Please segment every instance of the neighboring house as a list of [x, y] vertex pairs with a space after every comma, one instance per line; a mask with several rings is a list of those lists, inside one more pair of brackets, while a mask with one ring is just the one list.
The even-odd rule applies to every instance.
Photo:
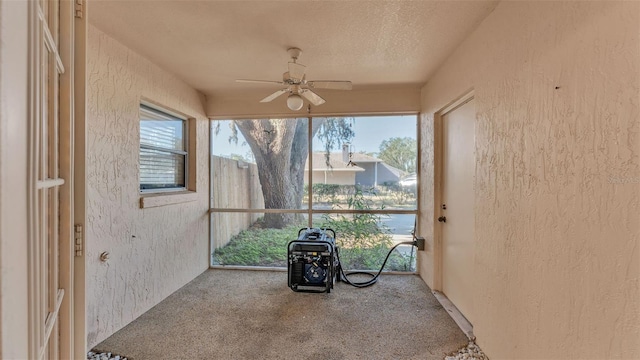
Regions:
[[407, 173], [403, 171], [387, 164], [383, 160], [361, 153], [354, 153], [352, 156], [352, 161], [358, 166], [364, 169], [364, 172], [360, 172], [356, 174], [356, 184], [367, 186], [376, 186], [386, 183], [398, 182]]
[[[326, 161], [324, 152], [313, 152], [312, 165], [313, 167], [312, 180], [314, 184], [326, 184], [349, 185], [355, 185], [356, 183], [357, 174], [365, 171], [362, 167], [350, 165], [346, 162], [343, 161], [341, 153], [330, 153], [329, 165]], [[309, 161], [307, 160], [305, 167], [305, 184], [308, 184]]]
[[[326, 164], [325, 156], [325, 152], [316, 152], [313, 156], [313, 183], [348, 185], [376, 186], [388, 182], [398, 182], [406, 173], [385, 163], [381, 160], [365, 154], [357, 153], [352, 154], [351, 160], [354, 164], [350, 164], [343, 157], [342, 153], [330, 153], [329, 165]], [[308, 160], [305, 166], [305, 172], [308, 172]], [[305, 176], [305, 184], [308, 184], [308, 176]]]

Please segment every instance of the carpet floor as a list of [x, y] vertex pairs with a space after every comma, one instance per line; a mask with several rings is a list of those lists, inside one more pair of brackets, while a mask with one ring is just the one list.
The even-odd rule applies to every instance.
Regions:
[[94, 349], [124, 355], [130, 360], [164, 359], [442, 359], [467, 344], [467, 339], [421, 279], [415, 275], [383, 275], [373, 287], [358, 289], [339, 282], [329, 294], [296, 293], [287, 288], [287, 272], [224, 270], [213, 269], [207, 271], [98, 345]]

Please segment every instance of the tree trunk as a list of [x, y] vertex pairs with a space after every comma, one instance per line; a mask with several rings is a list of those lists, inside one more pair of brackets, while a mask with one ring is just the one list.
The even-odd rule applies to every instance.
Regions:
[[[305, 168], [305, 164], [309, 154], [308, 133], [308, 119], [298, 119], [297, 121], [295, 137], [292, 145], [290, 171], [295, 189], [296, 199], [296, 203], [299, 209], [301, 207], [304, 194]], [[325, 120], [315, 118], [312, 123], [312, 138], [318, 131]]]
[[[266, 209], [301, 209], [304, 192], [305, 163], [308, 156], [309, 145], [307, 140], [308, 132], [308, 118], [298, 119], [272, 119], [238, 120], [235, 124], [249, 145], [254, 155], [257, 167]], [[270, 228], [282, 228], [292, 224], [301, 218], [300, 214], [282, 213], [267, 213], [264, 217], [265, 225]], [[318, 131], [324, 120], [313, 120], [312, 136]]]

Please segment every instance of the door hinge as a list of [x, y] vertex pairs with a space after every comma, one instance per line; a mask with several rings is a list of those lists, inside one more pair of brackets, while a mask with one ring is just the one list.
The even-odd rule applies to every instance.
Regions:
[[82, 225], [78, 224], [77, 223], [74, 227], [74, 237], [75, 257], [79, 257], [83, 256], [83, 229]]
[[83, 9], [84, 7], [83, 0], [76, 0], [74, 1], [75, 13], [75, 17], [78, 18], [83, 18]]

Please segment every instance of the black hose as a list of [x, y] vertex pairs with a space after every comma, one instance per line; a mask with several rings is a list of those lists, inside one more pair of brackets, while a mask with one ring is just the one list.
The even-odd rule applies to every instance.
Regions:
[[[398, 246], [403, 245], [411, 245], [415, 246], [417, 244], [413, 241], [404, 241], [406, 242], [401, 242], [393, 246], [389, 251], [379, 271], [375, 274], [370, 272], [362, 271], [352, 271], [345, 273], [342, 267], [342, 263], [339, 257], [339, 252], [337, 247], [336, 250], [336, 254], [338, 259], [339, 267], [339, 274], [340, 280], [350, 285], [358, 288], [362, 288], [370, 286], [376, 283], [380, 274], [383, 270], [386, 263], [391, 254]], [[352, 281], [347, 278], [352, 275], [368, 275], [372, 277], [372, 278], [366, 281], [360, 282]]]

